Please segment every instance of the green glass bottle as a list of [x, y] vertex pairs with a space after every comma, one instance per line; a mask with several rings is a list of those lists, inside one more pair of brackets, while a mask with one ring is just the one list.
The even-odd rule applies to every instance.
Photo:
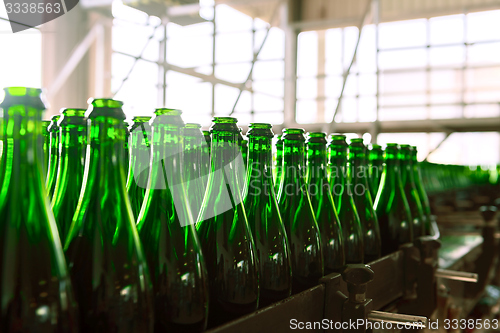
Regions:
[[186, 190], [189, 203], [193, 217], [196, 220], [198, 216], [206, 189], [205, 185], [208, 177], [208, 171], [205, 171], [206, 173], [202, 179], [202, 155], [203, 151], [206, 147], [206, 143], [202, 132], [200, 124], [187, 123], [183, 129], [184, 156], [183, 163], [183, 178], [186, 183]]
[[87, 143], [87, 121], [85, 117], [85, 109], [64, 109], [61, 117], [58, 122], [60, 129], [60, 155], [57, 179], [54, 194], [52, 200], [52, 208], [57, 225], [61, 242], [64, 244], [77, 206], [83, 181]]
[[45, 180], [42, 175], [43, 157], [40, 153], [39, 138], [43, 136], [41, 116], [45, 107], [41, 97], [41, 89], [13, 87], [5, 89], [5, 97], [0, 106], [3, 113], [5, 137], [11, 147], [5, 156], [6, 173], [0, 193], [0, 268], [0, 298], [0, 332], [78, 332], [77, 307], [53, 215], [51, 211], [44, 184]]
[[330, 151], [330, 167], [332, 179], [330, 180], [334, 198], [337, 198], [336, 205], [338, 216], [342, 226], [345, 256], [346, 264], [356, 264], [364, 262], [364, 244], [363, 233], [359, 216], [354, 202], [352, 176], [349, 171], [347, 163], [347, 144], [345, 135], [332, 135], [329, 147]]
[[276, 150], [275, 171], [275, 192], [278, 194], [281, 183], [283, 175], [283, 142], [282, 135], [277, 135]]
[[184, 124], [181, 118], [181, 111], [163, 108], [155, 110], [155, 115], [151, 121], [152, 138], [151, 155], [151, 171], [143, 206], [139, 216], [137, 228], [143, 245], [153, 283], [155, 311], [155, 332], [200, 332], [206, 328], [208, 311], [208, 279], [201, 249], [194, 224], [195, 221], [189, 206], [182, 169], [183, 153], [183, 144], [182, 131]]
[[364, 252], [364, 262], [369, 263], [381, 257], [381, 244], [380, 231], [376, 214], [373, 208], [373, 203], [369, 188], [367, 175], [369, 169], [366, 160], [367, 151], [362, 138], [351, 139], [351, 143], [349, 147], [349, 164], [350, 168], [349, 172], [351, 176], [352, 184], [352, 188], [354, 203], [360, 219], [363, 234]]
[[59, 145], [60, 135], [59, 126], [57, 125], [60, 115], [54, 115], [51, 119], [51, 123], [48, 128], [48, 130], [50, 133], [50, 154], [48, 166], [48, 170], [46, 184], [47, 191], [49, 200], [53, 197], [53, 193], [54, 193], [58, 170], [60, 151], [60, 143]]
[[43, 120], [45, 121], [42, 121], [42, 126], [43, 142], [42, 144], [44, 156], [43, 165], [43, 175], [45, 180], [47, 176], [48, 167], [50, 152], [50, 133], [48, 130], [48, 126], [50, 125], [51, 121], [47, 120]]
[[130, 128], [129, 133], [129, 145], [128, 149], [130, 156], [130, 160], [126, 184], [126, 188], [135, 219], [139, 214], [144, 198], [149, 175], [150, 163], [150, 138], [151, 128], [149, 123], [150, 117], [133, 117], [133, 124]]
[[412, 157], [411, 154], [411, 145], [401, 144], [399, 158], [400, 159], [401, 177], [402, 184], [409, 207], [411, 216], [413, 223], [413, 237], [415, 239], [425, 234], [425, 217], [415, 182], [411, 162]]
[[256, 310], [258, 306], [259, 294], [259, 282], [258, 264], [255, 252], [255, 247], [242, 199], [238, 173], [245, 171], [238, 144], [238, 129], [235, 118], [227, 117], [215, 117], [212, 129], [211, 170], [205, 195], [196, 227], [205, 257], [209, 279], [210, 296], [209, 315], [209, 327], [219, 324]]
[[311, 202], [305, 177], [305, 141], [303, 129], [285, 129], [282, 139], [284, 143], [283, 154], [283, 175], [278, 196], [281, 215], [284, 223], [292, 254], [292, 274], [293, 280], [292, 293], [301, 292], [318, 284], [318, 279], [324, 275], [324, 261], [320, 233]]
[[291, 263], [291, 255], [285, 228], [282, 221], [275, 194], [272, 170], [272, 139], [273, 135], [270, 124], [260, 123], [252, 123], [247, 134], [249, 138], [249, 157], [247, 175], [247, 191], [244, 202], [248, 220], [255, 244], [260, 270], [260, 306], [264, 307], [290, 296], [292, 288]]
[[372, 144], [368, 155], [369, 173], [368, 171], [369, 181], [369, 185], [370, 193], [373, 199], [376, 197], [380, 183], [380, 180], [383, 172], [384, 166], [384, 152], [381, 146], [377, 144]]
[[123, 103], [110, 99], [93, 99], [86, 113], [88, 120], [88, 144], [83, 185], [78, 204], [65, 245], [65, 252], [80, 312], [81, 324], [81, 332], [108, 332], [112, 330], [116, 332], [152, 332], [154, 323], [152, 287], [146, 262], [136, 228], [135, 222], [125, 186], [125, 171], [122, 157], [125, 138], [124, 114], [122, 108]]
[[411, 148], [411, 158], [410, 163], [415, 183], [419, 198], [423, 209], [425, 221], [425, 234], [430, 236], [431, 232], [431, 221], [432, 217], [429, 200], [425, 189], [423, 185], [422, 175], [421, 173], [420, 166], [417, 159], [417, 147], [413, 146]]
[[[6, 136], [6, 132], [4, 129], [4, 124], [3, 117], [0, 117], [0, 135], [1, 145], [0, 150], [1, 148], [0, 155], [0, 189], [2, 188], [2, 184], [6, 171], [6, 163], [5, 165], [6, 160], [5, 158], [8, 154], [8, 146], [9, 148], [8, 141]], [[42, 126], [42, 131], [43, 129], [43, 124]]]
[[308, 170], [308, 180], [310, 197], [322, 239], [325, 275], [335, 272], [340, 272], [345, 264], [345, 259], [342, 228], [339, 220], [330, 190], [327, 174], [327, 163], [326, 134], [321, 132], [313, 132], [309, 134], [307, 142]]
[[377, 214], [381, 236], [382, 244], [382, 255], [386, 255], [398, 250], [400, 245], [407, 243], [413, 242], [413, 231], [410, 211], [401, 180], [399, 161], [398, 157], [399, 153], [399, 145], [394, 143], [388, 143], [385, 152], [385, 163], [378, 192], [375, 200], [374, 207]]

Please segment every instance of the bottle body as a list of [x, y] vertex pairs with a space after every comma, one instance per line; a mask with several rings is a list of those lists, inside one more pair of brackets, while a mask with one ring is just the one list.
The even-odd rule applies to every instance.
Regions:
[[83, 181], [87, 140], [87, 122], [84, 117], [85, 109], [66, 109], [62, 111], [63, 115], [58, 124], [60, 128], [60, 155], [57, 180], [52, 201], [52, 209], [58, 228], [61, 243], [64, 244], [69, 231], [74, 213], [77, 207]]
[[182, 173], [183, 145], [181, 136], [183, 124], [178, 110], [156, 109], [152, 123], [151, 170], [143, 207], [138, 218], [138, 230], [143, 246], [153, 284], [155, 316], [155, 332], [200, 332], [206, 329], [208, 310], [208, 279], [204, 261], [185, 189], [185, 184]]
[[342, 227], [346, 264], [356, 264], [364, 262], [364, 244], [361, 223], [353, 198], [353, 186], [350, 172], [348, 172], [347, 157], [347, 143], [344, 135], [332, 135], [330, 145], [330, 163], [331, 177], [330, 182], [335, 204]]
[[285, 129], [283, 136], [283, 162], [283, 173], [278, 198], [279, 206], [291, 250], [292, 260], [292, 273], [293, 283], [292, 290], [293, 294], [303, 291], [318, 284], [318, 279], [324, 275], [324, 261], [320, 233], [309, 195], [305, 178], [305, 165], [304, 161], [305, 149], [304, 144], [305, 140], [302, 129]]
[[397, 144], [388, 144], [385, 153], [385, 163], [380, 185], [374, 205], [374, 208], [377, 214], [380, 230], [382, 245], [381, 249], [382, 255], [386, 255], [398, 250], [400, 245], [407, 243], [413, 242], [413, 230], [409, 208], [401, 181], [399, 168], [398, 153], [399, 148]]
[[291, 263], [291, 255], [285, 228], [283, 224], [275, 195], [272, 170], [272, 146], [271, 141], [272, 137], [271, 124], [252, 123], [248, 132], [249, 142], [249, 158], [247, 174], [247, 188], [244, 202], [248, 220], [255, 244], [257, 258], [259, 263], [260, 307], [264, 307], [290, 296], [292, 288]]
[[30, 88], [5, 88], [5, 98], [0, 106], [3, 110], [4, 118], [3, 126], [10, 129], [4, 136], [11, 146], [5, 157], [6, 172], [0, 193], [0, 266], [6, 268], [0, 271], [0, 295], [2, 296], [0, 324], [0, 332], [78, 332], [78, 313], [54, 218], [50, 208], [44, 184], [43, 167], [43, 157], [40, 153], [39, 145], [42, 134], [41, 114], [45, 108], [40, 97], [41, 90]]
[[208, 273], [210, 302], [209, 307], [209, 328], [253, 311], [257, 309], [259, 297], [258, 272], [258, 264], [255, 255], [255, 247], [251, 232], [249, 228], [241, 194], [237, 167], [243, 172], [243, 163], [238, 145], [238, 130], [235, 118], [221, 117], [215, 119], [212, 129], [211, 172], [209, 176], [207, 188], [196, 227], [205, 259]]
[[123, 125], [124, 114], [121, 108], [122, 103], [114, 100], [96, 99], [92, 103], [87, 112], [90, 124], [85, 172], [85, 180], [69, 234], [65, 244], [65, 251], [80, 311], [82, 332], [108, 332], [112, 330], [119, 332], [153, 332], [153, 309], [151, 283], [147, 266], [136, 228], [125, 186], [125, 173], [122, 156], [125, 137], [125, 129]]
[[335, 272], [341, 272], [345, 263], [345, 259], [342, 229], [332, 197], [327, 177], [327, 163], [326, 140], [325, 133], [315, 132], [310, 134], [307, 142], [308, 170], [308, 183], [311, 202], [314, 211], [321, 237], [323, 250], [324, 264], [324, 274], [326, 275]]
[[413, 235], [414, 239], [423, 236], [425, 233], [425, 217], [417, 189], [415, 184], [413, 171], [411, 165], [411, 146], [407, 145], [401, 145], [401, 152], [399, 156], [401, 168], [401, 176], [403, 188], [409, 205], [413, 226]]
[[422, 207], [424, 214], [425, 221], [424, 222], [424, 230], [426, 235], [431, 235], [431, 222], [432, 216], [429, 200], [426, 192], [424, 187], [421, 173], [420, 166], [417, 160], [417, 147], [413, 146], [411, 150], [411, 159], [410, 163], [418, 194]]
[[381, 257], [381, 244], [380, 231], [377, 217], [373, 207], [373, 203], [369, 188], [367, 175], [368, 173], [368, 166], [366, 163], [366, 148], [363, 143], [363, 139], [352, 139], [349, 148], [349, 159], [350, 173], [352, 181], [352, 187], [354, 203], [359, 216], [363, 235], [364, 253], [364, 262], [369, 263]]

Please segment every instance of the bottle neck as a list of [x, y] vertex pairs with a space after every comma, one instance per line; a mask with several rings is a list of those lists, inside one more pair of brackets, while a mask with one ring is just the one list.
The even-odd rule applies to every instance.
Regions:
[[308, 160], [308, 183], [317, 183], [322, 181], [324, 182], [327, 177], [326, 165], [327, 163], [327, 152], [325, 144], [309, 143], [307, 152]]
[[266, 180], [270, 181], [272, 178], [272, 147], [271, 138], [262, 136], [250, 136], [249, 141], [249, 149], [248, 172], [248, 178], [254, 180]]
[[150, 162], [150, 143], [149, 124], [147, 128], [141, 124], [131, 133], [130, 132], [129, 137], [128, 141], [130, 143], [128, 148], [130, 152], [128, 173], [127, 180], [127, 184], [134, 179], [134, 176], [137, 176], [141, 172], [148, 169], [148, 166]]
[[86, 126], [82, 124], [83, 125], [73, 125], [65, 126], [60, 128], [60, 151], [59, 170], [67, 169], [69, 175], [81, 170], [74, 170], [71, 166], [68, 170], [69, 165], [80, 168], [83, 173], [83, 169], [85, 157], [85, 149], [87, 142], [87, 130]]
[[227, 131], [214, 131], [212, 135], [211, 160], [211, 168], [212, 172], [222, 169], [227, 165], [233, 162], [241, 151], [238, 144], [238, 133], [234, 133]]
[[[29, 107], [17, 106], [4, 110], [4, 138], [8, 147], [3, 153], [2, 160], [5, 162], [4, 177], [0, 194], [0, 202], [6, 202], [7, 197], [12, 195], [12, 191], [22, 197], [29, 194], [24, 191], [44, 188], [42, 179], [43, 161], [43, 156], [38, 146], [42, 133], [41, 110]], [[26, 181], [28, 177], [30, 181]]]
[[107, 187], [107, 182], [114, 180], [118, 176], [125, 185], [125, 167], [123, 164], [123, 152], [126, 132], [121, 120], [111, 117], [98, 116], [98, 117], [88, 120], [90, 122], [89, 129], [89, 145], [88, 154], [86, 160], [86, 170], [91, 175], [99, 175], [99, 177], [104, 183], [100, 182], [99, 186]]
[[283, 168], [284, 178], [285, 184], [290, 183], [294, 183], [297, 179], [301, 179], [305, 174], [304, 160], [305, 150], [305, 146], [304, 142], [300, 141], [292, 141], [288, 142], [285, 142], [283, 156]]
[[[181, 162], [184, 156], [183, 149], [183, 143], [181, 133], [181, 127], [162, 124], [152, 125], [151, 167], [149, 184], [148, 188], [152, 190], [165, 190], [178, 184], [182, 184], [183, 180], [181, 173]], [[166, 191], [170, 194], [170, 190]]]
[[365, 153], [362, 149], [356, 148], [351, 148], [349, 155], [349, 165], [350, 169], [349, 171], [350, 175], [353, 185], [360, 184], [367, 185], [367, 180], [368, 168], [366, 162], [366, 157]]

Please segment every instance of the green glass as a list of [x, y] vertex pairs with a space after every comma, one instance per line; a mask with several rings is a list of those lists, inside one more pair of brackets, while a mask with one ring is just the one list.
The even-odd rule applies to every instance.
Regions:
[[401, 173], [401, 178], [402, 184], [408, 203], [413, 224], [413, 235], [414, 239], [425, 235], [425, 228], [426, 220], [415, 182], [411, 162], [411, 145], [402, 144], [400, 147], [400, 154], [399, 154]]
[[372, 198], [376, 197], [380, 184], [380, 180], [383, 172], [384, 166], [384, 152], [381, 146], [377, 144], [372, 144], [368, 154], [369, 173], [368, 174], [369, 187]]
[[49, 200], [52, 199], [55, 188], [57, 178], [59, 161], [60, 151], [60, 143], [59, 145], [60, 135], [59, 126], [57, 125], [60, 115], [54, 115], [51, 119], [51, 123], [48, 128], [48, 130], [50, 133], [50, 154], [48, 166], [48, 170], [46, 182], [46, 186]]
[[133, 124], [130, 128], [129, 140], [129, 145], [128, 149], [130, 156], [130, 160], [126, 184], [126, 188], [135, 219], [139, 214], [144, 198], [148, 181], [150, 165], [150, 138], [151, 128], [149, 123], [150, 117], [133, 117]]
[[151, 121], [152, 137], [151, 153], [152, 157], [150, 175], [143, 207], [139, 215], [137, 228], [143, 245], [153, 283], [155, 311], [155, 332], [200, 332], [206, 328], [208, 311], [208, 280], [201, 248], [194, 225], [195, 221], [190, 209], [182, 169], [183, 153], [183, 143], [182, 132], [184, 124], [181, 118], [181, 111], [163, 108], [155, 110], [155, 115]]
[[5, 97], [0, 107], [3, 112], [3, 127], [5, 138], [11, 148], [5, 154], [6, 175], [0, 193], [0, 268], [0, 298], [0, 332], [78, 332], [77, 309], [55, 221], [49, 205], [42, 174], [43, 162], [39, 143], [42, 136], [42, 113], [45, 107], [41, 97], [41, 89], [13, 87], [5, 89]]
[[242, 191], [242, 195], [245, 191], [246, 185], [246, 173], [248, 158], [248, 141], [245, 140], [242, 135], [242, 128], [239, 128], [238, 143], [239, 148], [244, 168], [244, 172], [239, 172], [237, 173], [239, 177], [238, 180], [239, 185], [240, 183], [240, 190]]
[[349, 147], [349, 164], [350, 168], [349, 172], [351, 176], [354, 202], [361, 224], [363, 234], [364, 252], [364, 262], [369, 263], [381, 257], [381, 244], [380, 231], [377, 217], [373, 207], [373, 203], [368, 184], [368, 166], [366, 162], [367, 149], [363, 143], [363, 139], [359, 138], [351, 139], [351, 143]]
[[42, 126], [43, 142], [42, 144], [44, 156], [43, 165], [43, 173], [44, 179], [46, 179], [48, 168], [49, 159], [50, 153], [50, 133], [48, 130], [48, 126], [50, 125], [51, 121], [47, 120], [43, 120], [45, 121], [42, 121]]
[[305, 141], [303, 129], [285, 129], [282, 138], [284, 143], [283, 154], [283, 174], [278, 195], [280, 211], [287, 234], [292, 256], [292, 274], [293, 280], [292, 293], [301, 292], [318, 284], [318, 279], [322, 277], [324, 272], [324, 264], [321, 237], [313, 208], [311, 202], [305, 177]]
[[334, 198], [337, 198], [335, 202], [339, 220], [342, 226], [345, 256], [346, 264], [355, 264], [364, 262], [364, 243], [362, 227], [358, 212], [354, 202], [352, 177], [347, 164], [347, 150], [348, 146], [346, 140], [345, 135], [332, 135], [329, 147], [330, 151], [331, 189]]
[[110, 99], [93, 99], [86, 113], [88, 120], [88, 143], [83, 186], [65, 245], [65, 252], [79, 307], [81, 322], [81, 332], [107, 332], [111, 329], [116, 332], [152, 332], [154, 320], [152, 287], [146, 262], [136, 228], [135, 222], [125, 186], [125, 170], [122, 157], [125, 138], [124, 114], [122, 108], [123, 103]]
[[219, 324], [256, 310], [258, 306], [259, 294], [259, 281], [258, 264], [255, 252], [255, 247], [242, 199], [238, 173], [245, 171], [238, 144], [239, 129], [236, 124], [237, 119], [229, 117], [215, 117], [212, 128], [211, 171], [209, 176], [207, 188], [196, 227], [205, 257], [209, 279], [210, 296], [209, 315], [209, 327]]
[[130, 162], [130, 132], [129, 128], [130, 126], [128, 122], [124, 120], [122, 124], [125, 130], [125, 141], [123, 147], [121, 151], [121, 154], [125, 171], [128, 173], [128, 170]]
[[209, 131], [203, 130], [202, 132], [205, 139], [205, 143], [204, 145], [202, 141], [201, 162], [201, 173], [200, 171], [203, 181], [203, 187], [206, 189], [208, 181], [208, 175], [210, 174], [211, 168], [211, 159], [210, 155], [211, 147], [211, 135]]
[[187, 123], [183, 129], [184, 156], [183, 161], [183, 178], [186, 183], [186, 190], [190, 208], [195, 221], [197, 219], [201, 206], [206, 188], [205, 186], [208, 173], [208, 171], [202, 179], [202, 157], [203, 149], [206, 149], [206, 145], [200, 124]]
[[[0, 150], [1, 148], [0, 155], [0, 190], [2, 187], [3, 179], [5, 175], [6, 171], [6, 161], [5, 156], [9, 155], [8, 154], [8, 147], [9, 147], [7, 138], [5, 134], [3, 117], [0, 117], [0, 135], [1, 145]], [[43, 130], [43, 123], [42, 125], [42, 132]]]
[[340, 223], [330, 190], [327, 174], [327, 151], [326, 146], [327, 142], [325, 133], [317, 132], [310, 133], [307, 142], [308, 170], [308, 180], [311, 203], [313, 207], [321, 236], [323, 249], [325, 274], [329, 274], [333, 272], [340, 272], [345, 264], [345, 259], [342, 228]]
[[87, 121], [85, 117], [85, 109], [64, 109], [61, 117], [58, 122], [60, 129], [60, 155], [57, 179], [54, 194], [52, 200], [52, 208], [57, 225], [61, 242], [64, 244], [77, 206], [83, 181], [87, 143]]
[[273, 135], [270, 124], [258, 123], [252, 123], [247, 134], [249, 138], [249, 157], [247, 173], [247, 191], [244, 203], [248, 220], [255, 244], [260, 270], [260, 306], [263, 307], [276, 302], [290, 296], [292, 288], [291, 263], [291, 255], [285, 228], [281, 218], [275, 194], [272, 170], [272, 139]]
[[386, 255], [398, 250], [400, 245], [407, 243], [413, 242], [413, 234], [412, 221], [409, 207], [403, 187], [400, 174], [399, 155], [399, 145], [394, 143], [388, 143], [385, 152], [385, 162], [380, 184], [376, 199], [375, 198], [374, 208], [377, 214], [381, 236], [382, 244], [382, 255]]
[[422, 175], [421, 173], [420, 166], [417, 160], [417, 147], [413, 146], [411, 148], [411, 158], [410, 162], [413, 175], [416, 187], [421, 204], [423, 209], [425, 221], [425, 234], [430, 236], [431, 232], [431, 225], [430, 225], [432, 217], [429, 200], [425, 189], [423, 185]]
[[275, 192], [278, 193], [279, 191], [279, 187], [280, 187], [283, 175], [283, 142], [282, 135], [278, 135], [277, 138], [276, 147], [276, 151], [275, 172]]

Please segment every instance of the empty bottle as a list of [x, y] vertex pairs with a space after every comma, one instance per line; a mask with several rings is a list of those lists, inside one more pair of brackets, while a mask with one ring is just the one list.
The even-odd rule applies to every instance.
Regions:
[[388, 143], [385, 152], [385, 160], [384, 169], [374, 206], [379, 223], [382, 245], [382, 255], [386, 255], [398, 250], [400, 245], [407, 243], [413, 242], [413, 232], [412, 221], [410, 211], [401, 180], [399, 160], [398, 156], [399, 152], [399, 145], [394, 143]]
[[197, 236], [191, 211], [185, 189], [186, 182], [183, 178], [182, 166], [183, 160], [183, 148], [182, 131], [184, 124], [181, 118], [181, 111], [162, 108], [156, 110], [151, 122], [152, 137], [151, 154], [151, 171], [143, 206], [138, 219], [138, 230], [143, 246], [154, 288], [155, 322], [155, 332], [200, 332], [206, 328], [208, 311], [208, 279], [200, 244]]
[[133, 124], [129, 130], [129, 145], [128, 149], [130, 156], [130, 160], [126, 185], [128, 195], [134, 216], [136, 219], [139, 214], [144, 198], [149, 175], [150, 163], [150, 142], [151, 128], [149, 123], [150, 117], [142, 117], [133, 117]]
[[367, 150], [361, 138], [351, 139], [351, 143], [349, 147], [349, 163], [350, 169], [349, 171], [352, 183], [352, 188], [354, 203], [360, 219], [363, 234], [364, 254], [364, 262], [369, 263], [381, 257], [381, 246], [380, 231], [376, 214], [373, 208], [373, 203], [368, 184], [368, 166], [366, 162], [366, 156]]
[[354, 202], [353, 191], [352, 175], [349, 171], [347, 163], [347, 146], [345, 135], [332, 135], [330, 145], [330, 166], [332, 179], [330, 181], [333, 187], [334, 198], [337, 197], [336, 207], [338, 215], [342, 228], [346, 264], [355, 264], [364, 262], [364, 244], [363, 233], [359, 216]]
[[48, 170], [46, 182], [46, 186], [49, 200], [53, 197], [57, 176], [59, 163], [60, 149], [60, 143], [59, 145], [60, 135], [59, 126], [57, 125], [60, 115], [54, 115], [51, 119], [51, 123], [48, 127], [48, 131], [50, 132], [50, 153], [48, 166]]
[[58, 172], [54, 194], [52, 200], [52, 208], [57, 225], [61, 242], [64, 244], [69, 231], [76, 208], [77, 207], [83, 181], [87, 143], [87, 121], [85, 117], [85, 109], [64, 109], [58, 123], [60, 130], [60, 155]]
[[83, 187], [80, 196], [79, 201], [65, 245], [65, 252], [79, 307], [82, 332], [153, 332], [154, 319], [152, 287], [146, 262], [136, 228], [135, 221], [125, 187], [126, 172], [123, 163], [123, 150], [125, 139], [124, 115], [122, 108], [123, 103], [110, 99], [94, 99], [86, 113], [89, 123], [87, 152]]
[[425, 222], [425, 234], [430, 236], [431, 230], [431, 225], [430, 227], [431, 219], [431, 212], [429, 200], [425, 189], [423, 185], [422, 177], [419, 164], [417, 160], [417, 147], [413, 146], [411, 148], [411, 157], [410, 162], [413, 175], [415, 183], [424, 214]]
[[5, 97], [0, 107], [3, 112], [3, 130], [11, 148], [5, 156], [6, 173], [0, 193], [0, 268], [0, 298], [0, 332], [78, 332], [77, 308], [72, 289], [54, 218], [50, 208], [44, 184], [45, 180], [42, 175], [43, 165], [43, 157], [39, 148], [40, 139], [43, 135], [41, 116], [45, 107], [41, 97], [41, 89], [13, 87], [4, 89]]
[[249, 141], [249, 158], [247, 174], [247, 191], [244, 203], [248, 220], [255, 244], [260, 271], [260, 306], [263, 307], [276, 302], [290, 296], [292, 288], [291, 263], [291, 255], [285, 228], [282, 221], [277, 202], [274, 187], [272, 165], [272, 139], [273, 135], [270, 124], [258, 123], [252, 123], [247, 134]]
[[411, 163], [411, 145], [402, 144], [400, 147], [400, 154], [399, 154], [402, 185], [407, 199], [413, 224], [413, 237], [415, 239], [425, 234], [425, 218], [424, 214], [414, 179], [414, 176]]
[[345, 262], [342, 227], [341, 227], [331, 193], [329, 183], [327, 177], [327, 165], [326, 134], [319, 132], [309, 133], [307, 144], [308, 168], [308, 180], [311, 203], [313, 207], [320, 232], [322, 241], [324, 262], [324, 267], [325, 275], [334, 272], [341, 272]]
[[229, 117], [215, 117], [211, 132], [212, 136], [211, 167], [207, 188], [196, 227], [206, 262], [209, 279], [209, 293], [210, 297], [209, 314], [209, 328], [256, 310], [258, 306], [259, 294], [259, 283], [258, 264], [255, 252], [255, 247], [243, 203], [239, 181], [239, 173], [244, 172], [243, 162], [238, 144], [238, 138], [239, 130], [236, 124], [237, 119]]
[[368, 176], [370, 192], [373, 200], [376, 196], [380, 185], [380, 180], [383, 172], [384, 166], [384, 152], [381, 146], [377, 144], [372, 144], [368, 154], [368, 161], [369, 171]]
[[284, 142], [283, 155], [283, 175], [278, 196], [280, 210], [287, 234], [291, 250], [292, 260], [292, 272], [293, 282], [292, 293], [301, 292], [318, 284], [318, 279], [322, 277], [324, 272], [324, 265], [320, 231], [315, 217], [315, 213], [312, 206], [305, 177], [305, 141], [303, 129], [285, 129], [282, 137]]

